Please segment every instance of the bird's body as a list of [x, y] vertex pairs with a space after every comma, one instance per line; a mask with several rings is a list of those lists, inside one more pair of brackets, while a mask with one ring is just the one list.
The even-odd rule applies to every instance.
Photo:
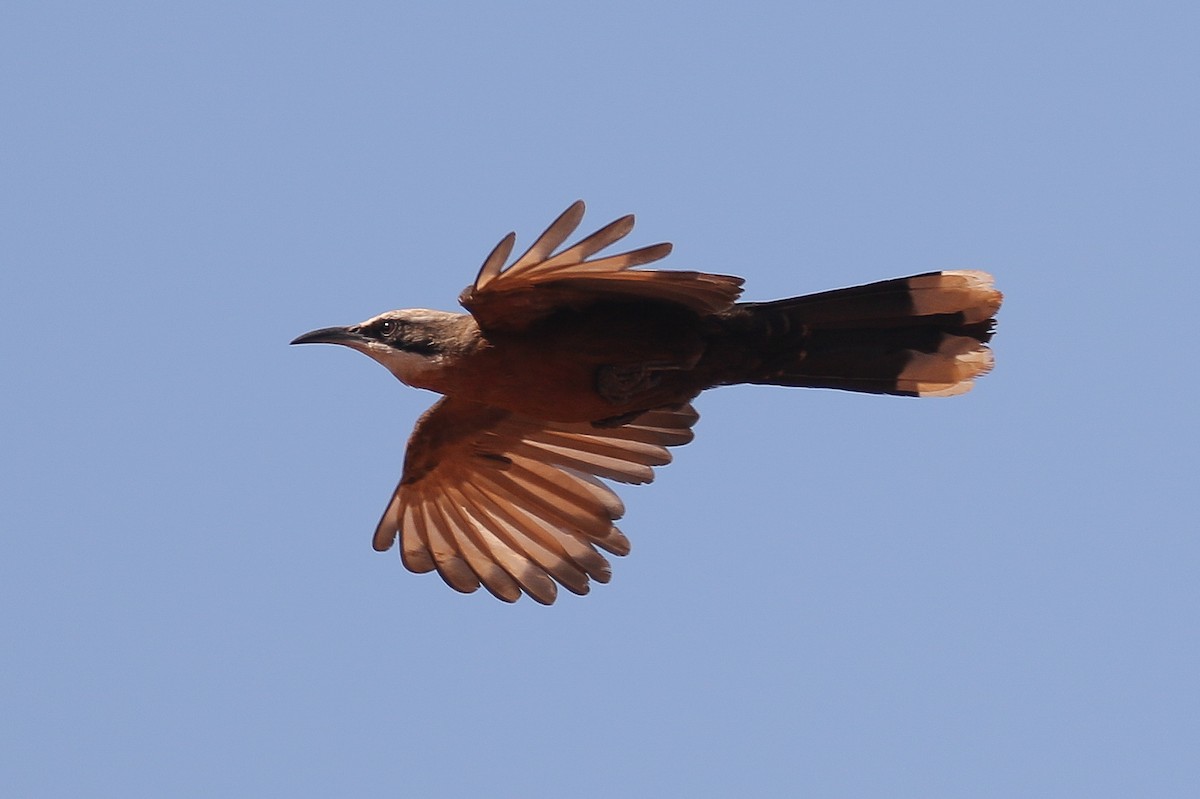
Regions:
[[700, 273], [632, 269], [666, 256], [670, 245], [656, 245], [616, 256], [588, 259], [630, 231], [633, 217], [624, 217], [559, 253], [554, 252], [579, 223], [584, 207], [576, 202], [511, 267], [501, 269], [512, 248], [511, 233], [488, 257], [475, 282], [459, 299], [471, 314], [424, 310], [390, 311], [353, 327], [316, 330], [292, 343], [339, 343], [359, 350], [383, 364], [402, 382], [445, 395], [419, 422], [408, 445], [403, 478], [375, 534], [375, 548], [388, 549], [399, 534], [403, 561], [413, 571], [437, 570], [450, 586], [469, 593], [482, 585], [509, 602], [524, 592], [545, 603], [553, 602], [557, 584], [586, 594], [589, 577], [606, 583], [609, 565], [594, 547], [625, 555], [629, 543], [611, 523], [623, 512], [619, 501], [596, 477], [636, 483], [652, 480], [652, 467], [670, 461], [665, 447], [687, 443], [696, 417], [688, 403], [706, 388], [743, 382], [816, 387], [912, 396], [946, 396], [961, 393], [992, 366], [986, 345], [1001, 297], [984, 272], [937, 272], [767, 303], [737, 303], [741, 278]]
[[[439, 368], [411, 375], [405, 382], [449, 396], [471, 400], [542, 419], [558, 421], [598, 421], [668, 404], [686, 402], [699, 391], [698, 376], [690, 372], [704, 352], [701, 320], [693, 313], [657, 303], [605, 303], [577, 312], [558, 314], [521, 331], [482, 332], [470, 315], [455, 314], [445, 327], [454, 331], [452, 352], [446, 354]], [[662, 366], [662, 378], [656, 385], [623, 397], [601, 395], [596, 375], [601, 370], [636, 370], [650, 364]]]

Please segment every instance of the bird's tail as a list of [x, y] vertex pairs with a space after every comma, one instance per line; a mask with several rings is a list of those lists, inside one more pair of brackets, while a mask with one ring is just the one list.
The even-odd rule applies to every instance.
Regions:
[[738, 304], [723, 316], [724, 342], [729, 349], [720, 360], [727, 366], [714, 383], [750, 383], [842, 389], [859, 392], [913, 396], [950, 396], [970, 390], [973, 380], [991, 370], [994, 358], [987, 345], [1003, 295], [993, 287], [991, 276], [985, 272], [966, 270], [935, 272], [771, 302]]

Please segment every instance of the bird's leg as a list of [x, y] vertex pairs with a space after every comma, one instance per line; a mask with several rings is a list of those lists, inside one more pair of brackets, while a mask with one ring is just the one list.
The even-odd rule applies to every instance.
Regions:
[[596, 389], [600, 396], [612, 404], [619, 405], [633, 401], [638, 395], [651, 391], [660, 385], [663, 372], [678, 371], [686, 367], [678, 363], [662, 362], [634, 364], [608, 365], [598, 367], [596, 375]]

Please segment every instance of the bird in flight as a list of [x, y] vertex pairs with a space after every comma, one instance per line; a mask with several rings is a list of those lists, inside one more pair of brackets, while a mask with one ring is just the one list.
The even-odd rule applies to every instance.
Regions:
[[377, 360], [402, 382], [444, 395], [418, 420], [405, 453], [402, 477], [374, 533], [373, 547], [385, 552], [399, 539], [402, 563], [414, 573], [436, 571], [449, 586], [467, 594], [482, 587], [501, 600], [514, 602], [524, 593], [543, 605], [555, 602], [559, 585], [576, 594], [587, 594], [590, 580], [609, 582], [611, 566], [599, 550], [625, 556], [630, 542], [614, 524], [625, 511], [619, 497], [599, 479], [646, 484], [671, 457], [667, 448], [689, 443], [698, 416], [690, 403], [703, 389], [743, 383], [822, 388], [915, 397], [962, 394], [993, 365], [988, 343], [1002, 298], [986, 272], [967, 270], [934, 272], [769, 302], [738, 302], [742, 278], [701, 272], [637, 269], [667, 256], [672, 245], [661, 243], [614, 255], [597, 255], [630, 233], [635, 219], [627, 215], [560, 250], [582, 221], [585, 205], [579, 200], [560, 215], [526, 252], [505, 268], [516, 239], [511, 232], [488, 255], [474, 281], [458, 298], [469, 314], [420, 309], [389, 311], [352, 326], [315, 329], [290, 343], [338, 343]]

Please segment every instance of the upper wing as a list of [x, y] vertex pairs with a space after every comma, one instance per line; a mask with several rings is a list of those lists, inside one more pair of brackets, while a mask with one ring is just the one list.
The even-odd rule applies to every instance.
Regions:
[[577, 308], [604, 299], [641, 299], [679, 303], [701, 314], [717, 313], [732, 304], [741, 293], [742, 278], [693, 272], [652, 270], [629, 271], [634, 267], [658, 261], [672, 251], [669, 242], [592, 260], [586, 259], [623, 238], [634, 228], [634, 217], [627, 214], [557, 254], [553, 253], [581, 223], [585, 206], [578, 200], [554, 221], [532, 246], [507, 269], [502, 269], [516, 241], [514, 232], [505, 237], [485, 260], [473, 284], [463, 291], [459, 300], [485, 330], [521, 330], [538, 319], [560, 308]]
[[589, 592], [589, 577], [605, 584], [610, 578], [610, 566], [595, 546], [621, 556], [629, 552], [629, 541], [612, 523], [624, 513], [622, 502], [598, 477], [629, 483], [649, 483], [653, 478], [652, 467], [671, 461], [666, 447], [685, 444], [693, 438], [691, 427], [699, 417], [690, 405], [647, 411], [628, 423], [613, 428], [595, 428], [587, 423], [558, 423], [532, 419], [481, 404], [444, 397], [421, 417], [409, 441], [402, 478], [374, 534], [374, 549], [387, 551], [399, 534], [402, 561], [409, 570], [420, 573], [436, 569], [447, 585], [467, 594], [482, 585], [496, 597], [512, 603], [524, 592], [545, 605], [555, 601], [558, 583], [578, 595]]

